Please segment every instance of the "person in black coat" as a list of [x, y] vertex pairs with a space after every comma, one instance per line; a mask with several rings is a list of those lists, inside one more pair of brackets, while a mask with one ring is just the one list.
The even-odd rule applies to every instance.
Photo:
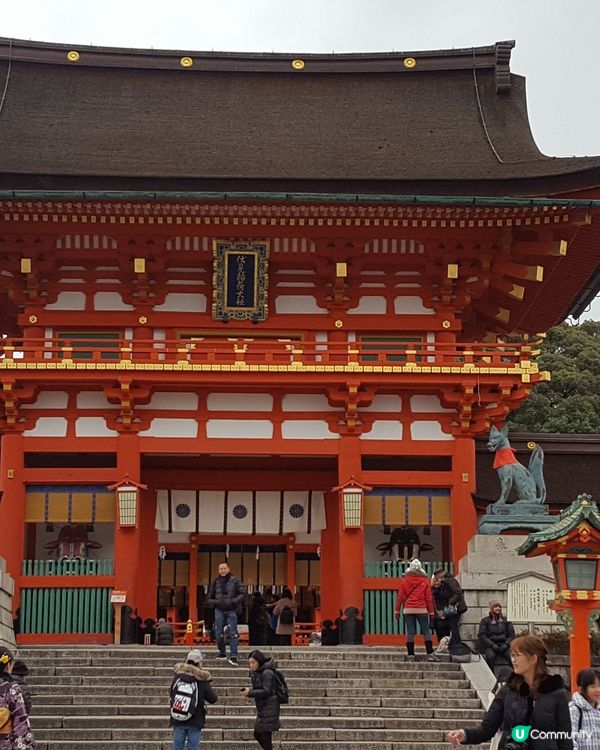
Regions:
[[502, 615], [502, 607], [499, 601], [495, 600], [490, 603], [489, 615], [483, 618], [480, 623], [478, 637], [484, 658], [493, 673], [496, 660], [498, 656], [503, 656], [510, 665], [511, 663], [510, 644], [515, 637], [515, 630], [513, 624]]
[[240, 579], [232, 575], [227, 562], [221, 562], [218, 567], [218, 576], [212, 583], [207, 594], [207, 605], [215, 609], [214, 629], [219, 653], [216, 659], [227, 660], [224, 631], [227, 626], [229, 631], [230, 653], [229, 663], [237, 667], [238, 662], [238, 616], [241, 612], [245, 594], [245, 589]]
[[257, 591], [253, 595], [252, 603], [248, 615], [249, 641], [249, 645], [256, 646], [262, 646], [267, 645], [268, 635], [268, 631], [270, 623], [270, 616], [267, 610], [266, 602], [261, 593]]
[[249, 664], [252, 687], [242, 689], [242, 696], [254, 698], [257, 711], [257, 716], [254, 729], [254, 736], [262, 750], [272, 750], [272, 733], [279, 730], [280, 726], [279, 716], [280, 712], [280, 704], [276, 692], [275, 682], [276, 678], [275, 673], [276, 665], [272, 659], [258, 650], [253, 650], [249, 656]]
[[[439, 569], [434, 572], [432, 583], [432, 590], [436, 607], [436, 624], [439, 620], [439, 625], [436, 629], [437, 633], [439, 627], [441, 632], [442, 624], [448, 631], [450, 635], [449, 647], [461, 642], [460, 629], [460, 619], [462, 615], [468, 609], [465, 601], [463, 592], [456, 578], [443, 569]], [[455, 612], [448, 612], [447, 607], [455, 608]]]
[[[479, 727], [454, 730], [448, 733], [448, 739], [452, 746], [489, 742], [498, 730], [503, 731], [498, 750], [525, 747], [529, 750], [573, 750], [572, 731], [567, 692], [561, 675], [550, 675], [547, 670], [547, 649], [542, 639], [536, 636], [523, 636], [513, 640], [510, 647], [514, 670], [505, 686], [501, 688], [484, 717]], [[511, 738], [512, 730], [516, 727], [531, 727], [526, 746], [522, 744], [527, 737]]]
[[185, 663], [175, 664], [175, 674], [171, 684], [170, 695], [176, 681], [180, 678], [187, 682], [197, 681], [198, 699], [196, 708], [190, 718], [183, 721], [170, 719], [170, 723], [173, 727], [173, 750], [184, 750], [187, 738], [187, 750], [198, 750], [200, 743], [202, 729], [205, 725], [206, 715], [205, 702], [213, 704], [217, 702], [218, 697], [211, 685], [211, 676], [209, 672], [201, 668], [202, 660], [202, 653], [197, 649], [193, 649], [188, 654]]
[[165, 618], [160, 618], [156, 626], [155, 641], [157, 645], [172, 645], [174, 641], [174, 631], [172, 625], [165, 620]]

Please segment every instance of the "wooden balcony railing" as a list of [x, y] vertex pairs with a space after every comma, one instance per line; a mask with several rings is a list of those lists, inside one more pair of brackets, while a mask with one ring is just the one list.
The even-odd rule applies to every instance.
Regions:
[[20, 340], [7, 338], [0, 341], [0, 369], [141, 369], [195, 369], [218, 369], [224, 365], [228, 369], [265, 366], [269, 369], [293, 370], [313, 367], [377, 372], [390, 367], [395, 371], [450, 372], [463, 373], [472, 370], [498, 374], [512, 371], [535, 370], [532, 360], [538, 352], [532, 341], [513, 343], [405, 343], [385, 342], [377, 345], [372, 342], [365, 343], [278, 341], [235, 337], [219, 339], [210, 338], [191, 341], [154, 339], [142, 341], [50, 338]]

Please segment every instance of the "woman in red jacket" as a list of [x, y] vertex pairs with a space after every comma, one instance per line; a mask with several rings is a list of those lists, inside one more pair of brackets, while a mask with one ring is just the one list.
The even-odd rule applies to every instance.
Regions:
[[432, 640], [430, 626], [430, 618], [433, 618], [435, 612], [430, 579], [423, 569], [421, 563], [418, 559], [413, 559], [401, 581], [395, 607], [395, 618], [399, 619], [401, 606], [402, 607], [406, 626], [407, 644], [407, 661], [415, 661], [414, 643], [417, 621], [421, 632], [424, 637], [427, 656], [427, 661], [439, 661], [439, 659], [433, 652]]

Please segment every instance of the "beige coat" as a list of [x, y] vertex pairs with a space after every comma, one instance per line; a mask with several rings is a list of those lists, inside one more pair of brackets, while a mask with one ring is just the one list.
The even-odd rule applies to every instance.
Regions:
[[282, 624], [279, 619], [279, 616], [284, 608], [287, 606], [292, 610], [295, 621], [298, 611], [298, 606], [294, 599], [282, 598], [277, 603], [272, 612], [278, 617], [276, 633], [278, 635], [292, 635], [294, 631], [294, 624]]

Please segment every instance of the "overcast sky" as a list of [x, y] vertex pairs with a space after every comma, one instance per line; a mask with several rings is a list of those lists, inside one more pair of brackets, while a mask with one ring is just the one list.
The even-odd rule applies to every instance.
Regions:
[[[1, 1], [0, 36], [40, 41], [111, 46], [174, 49], [184, 51], [344, 52], [411, 51], [487, 45], [501, 40], [516, 39], [510, 67], [513, 72], [526, 76], [530, 119], [537, 144], [548, 156], [600, 155], [600, 102], [597, 89], [600, 70], [600, 2], [596, 0], [341, 0], [171, 0], [24, 0], [18, 2]], [[600, 319], [600, 304], [595, 302], [594, 319]]]

